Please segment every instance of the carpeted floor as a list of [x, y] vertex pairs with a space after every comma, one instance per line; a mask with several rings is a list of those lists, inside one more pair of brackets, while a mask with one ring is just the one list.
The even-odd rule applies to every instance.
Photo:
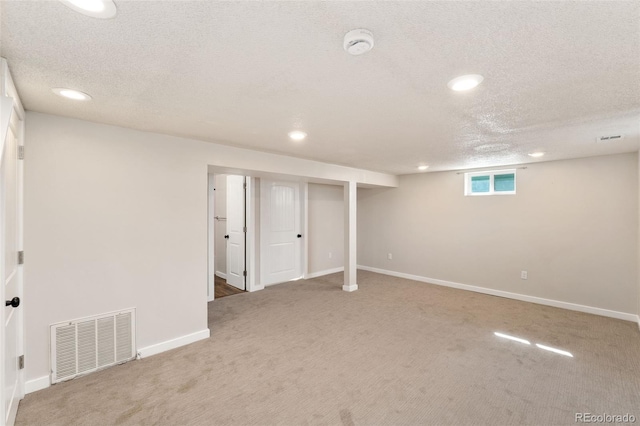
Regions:
[[[634, 323], [479, 294], [359, 271], [359, 290], [350, 294], [341, 290], [342, 274], [278, 285], [259, 292], [223, 298], [209, 304], [210, 339], [138, 361], [114, 367], [28, 395], [19, 407], [17, 425], [249, 425], [340, 424], [344, 425], [541, 424], [575, 424], [575, 413], [610, 414], [633, 414], [640, 422], [640, 332]], [[537, 343], [571, 352], [572, 358], [537, 348]], [[496, 331], [528, 340], [530, 345], [495, 336]]]

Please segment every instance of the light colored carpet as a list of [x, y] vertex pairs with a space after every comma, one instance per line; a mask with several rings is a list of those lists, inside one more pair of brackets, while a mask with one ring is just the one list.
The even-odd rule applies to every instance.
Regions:
[[[209, 303], [211, 339], [99, 372], [28, 395], [19, 407], [17, 425], [271, 425], [320, 424], [366, 425], [485, 424], [575, 424], [575, 412], [633, 414], [640, 422], [640, 334], [637, 324], [359, 271], [359, 290], [350, 294], [341, 290], [342, 274], [272, 286], [265, 291], [229, 296]], [[571, 358], [536, 348], [535, 342], [572, 352]], [[495, 330], [531, 341], [531, 346], [494, 336]]]

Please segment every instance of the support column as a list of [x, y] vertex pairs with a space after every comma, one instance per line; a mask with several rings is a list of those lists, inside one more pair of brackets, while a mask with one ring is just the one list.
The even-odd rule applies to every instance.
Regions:
[[344, 281], [343, 290], [350, 292], [358, 289], [357, 280], [357, 242], [356, 238], [357, 230], [357, 186], [355, 181], [350, 181], [345, 183], [344, 190], [344, 242], [345, 246], [344, 251]]

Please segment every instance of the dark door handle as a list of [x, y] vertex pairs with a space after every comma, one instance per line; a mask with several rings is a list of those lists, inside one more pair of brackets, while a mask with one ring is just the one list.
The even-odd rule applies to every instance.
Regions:
[[229, 235], [225, 235], [224, 237], [225, 239], [229, 239]]
[[11, 307], [16, 308], [20, 305], [20, 301], [19, 297], [15, 297], [11, 300], [9, 300], [5, 301], [5, 306], [13, 306]]
[[297, 234], [297, 238], [301, 238], [303, 236], [301, 234]]

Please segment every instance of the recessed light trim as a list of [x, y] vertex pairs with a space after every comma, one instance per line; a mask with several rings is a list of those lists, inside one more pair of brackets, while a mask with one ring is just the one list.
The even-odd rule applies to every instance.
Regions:
[[473, 89], [477, 86], [484, 80], [483, 76], [476, 74], [471, 75], [465, 75], [457, 77], [449, 81], [447, 85], [451, 90], [458, 91], [465, 91]]
[[545, 152], [533, 152], [528, 154], [529, 156], [535, 158], [539, 158], [545, 155]]
[[307, 134], [306, 133], [302, 131], [296, 130], [297, 131], [292, 131], [288, 133], [289, 138], [295, 141], [300, 141], [304, 140], [307, 136]]
[[418, 170], [422, 171], [426, 171], [429, 167], [428, 165], [420, 165], [419, 167], [418, 165]]
[[64, 4], [75, 11], [88, 16], [101, 19], [107, 19], [112, 18], [116, 15], [117, 11], [115, 4], [112, 0], [59, 0]]
[[86, 93], [79, 91], [71, 89], [63, 88], [53, 88], [52, 91], [56, 94], [62, 97], [73, 100], [80, 101], [85, 101], [90, 100], [93, 98]]

